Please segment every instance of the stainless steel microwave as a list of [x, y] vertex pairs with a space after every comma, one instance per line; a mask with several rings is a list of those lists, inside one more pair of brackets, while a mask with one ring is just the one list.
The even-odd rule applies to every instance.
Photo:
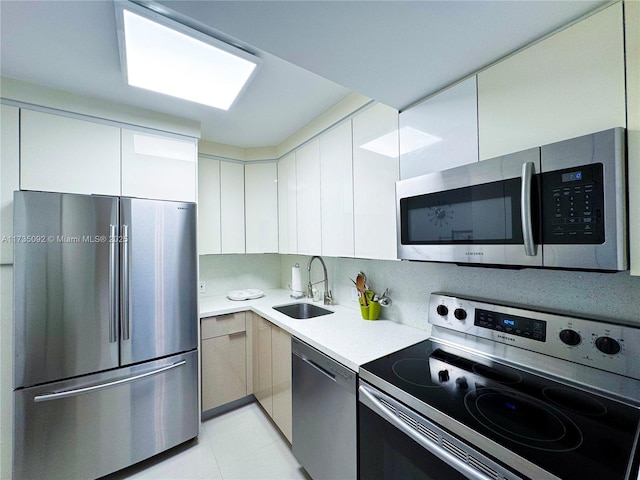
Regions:
[[613, 271], [626, 270], [628, 265], [624, 128], [616, 128], [439, 172], [399, 181], [396, 185], [398, 242], [398, 258], [408, 260], [452, 262], [466, 264], [500, 265]]

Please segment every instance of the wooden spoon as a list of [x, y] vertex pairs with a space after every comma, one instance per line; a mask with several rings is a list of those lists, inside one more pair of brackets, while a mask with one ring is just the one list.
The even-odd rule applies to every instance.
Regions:
[[364, 274], [361, 272], [359, 272], [356, 279], [356, 286], [357, 288], [360, 293], [362, 301], [362, 306], [366, 307], [368, 304], [365, 293], [365, 284], [366, 280]]

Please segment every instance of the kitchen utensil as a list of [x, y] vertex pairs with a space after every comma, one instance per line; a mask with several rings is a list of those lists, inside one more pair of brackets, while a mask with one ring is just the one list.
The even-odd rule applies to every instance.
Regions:
[[356, 286], [361, 296], [361, 302], [362, 306], [367, 307], [368, 303], [365, 293], [365, 284], [366, 278], [364, 274], [365, 273], [359, 272], [356, 279]]
[[392, 300], [387, 296], [389, 291], [388, 287], [380, 297], [378, 301], [382, 307], [387, 307], [391, 305], [392, 304]]

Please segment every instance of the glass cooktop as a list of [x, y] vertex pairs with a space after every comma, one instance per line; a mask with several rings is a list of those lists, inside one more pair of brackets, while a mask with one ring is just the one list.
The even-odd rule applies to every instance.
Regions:
[[372, 374], [510, 450], [556, 476], [565, 479], [626, 479], [634, 456], [640, 419], [640, 410], [632, 406], [559, 383], [428, 340], [363, 365], [361, 369]]

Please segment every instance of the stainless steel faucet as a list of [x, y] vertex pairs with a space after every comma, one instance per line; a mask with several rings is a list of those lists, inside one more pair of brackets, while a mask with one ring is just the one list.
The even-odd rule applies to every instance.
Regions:
[[[333, 302], [332, 294], [328, 287], [328, 278], [327, 269], [324, 260], [319, 256], [312, 256], [309, 261], [307, 266], [308, 274], [308, 278], [307, 297], [313, 298], [313, 285], [314, 285], [323, 281], [324, 283], [324, 295], [323, 297], [325, 305], [331, 305]], [[311, 267], [312, 263], [316, 258], [322, 263], [324, 279], [314, 283], [311, 282]]]

